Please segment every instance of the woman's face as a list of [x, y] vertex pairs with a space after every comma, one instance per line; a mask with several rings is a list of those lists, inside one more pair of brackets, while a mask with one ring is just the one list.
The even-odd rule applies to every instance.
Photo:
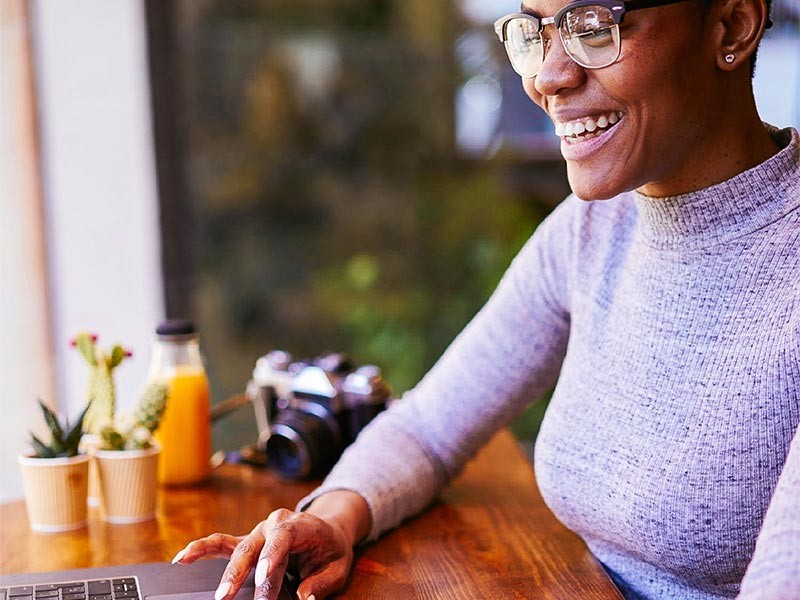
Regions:
[[[567, 162], [570, 185], [575, 193], [583, 199], [605, 199], [634, 188], [652, 196], [664, 196], [696, 189], [692, 183], [703, 163], [703, 154], [709, 151], [707, 140], [713, 136], [715, 93], [713, 49], [704, 46], [704, 31], [698, 2], [682, 2], [677, 4], [628, 12], [621, 27], [621, 54], [616, 63], [600, 69], [583, 69], [566, 55], [553, 25], [546, 26], [543, 35], [550, 40], [541, 69], [535, 78], [523, 78], [523, 87], [530, 98], [548, 113], [561, 137], [561, 151]], [[523, 7], [541, 17], [551, 16], [568, 2], [564, 0], [525, 0]], [[595, 137], [585, 138], [586, 133], [573, 137], [577, 123], [595, 130]]]

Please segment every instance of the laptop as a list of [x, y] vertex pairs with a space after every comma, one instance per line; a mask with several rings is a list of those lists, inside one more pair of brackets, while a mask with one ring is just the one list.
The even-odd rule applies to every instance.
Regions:
[[[173, 565], [169, 563], [156, 563], [0, 576], [0, 600], [208, 600], [212, 600], [227, 562], [224, 558], [198, 561], [190, 565]], [[287, 575], [278, 600], [296, 600], [296, 584]], [[252, 600], [254, 596], [253, 572], [236, 596], [234, 600]]]

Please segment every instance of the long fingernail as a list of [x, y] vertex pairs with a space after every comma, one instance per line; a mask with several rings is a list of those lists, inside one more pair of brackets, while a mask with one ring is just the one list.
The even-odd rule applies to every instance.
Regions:
[[214, 596], [215, 600], [221, 600], [226, 597], [232, 587], [230, 582], [224, 582], [219, 585], [216, 591]]
[[184, 556], [187, 552], [188, 548], [184, 548], [178, 552], [172, 560], [171, 563], [174, 564], [179, 563], [179, 562]]
[[307, 600], [316, 600], [315, 596], [313, 594], [309, 596], [308, 596]]
[[254, 582], [257, 587], [262, 585], [266, 579], [269, 568], [269, 559], [265, 558], [261, 558], [258, 563], [255, 574]]

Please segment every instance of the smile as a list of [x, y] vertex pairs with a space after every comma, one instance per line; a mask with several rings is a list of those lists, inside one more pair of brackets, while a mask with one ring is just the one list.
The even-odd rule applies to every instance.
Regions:
[[617, 111], [611, 111], [605, 114], [584, 117], [566, 122], [555, 122], [555, 131], [556, 135], [569, 142], [590, 139], [613, 127], [622, 118], [623, 114]]

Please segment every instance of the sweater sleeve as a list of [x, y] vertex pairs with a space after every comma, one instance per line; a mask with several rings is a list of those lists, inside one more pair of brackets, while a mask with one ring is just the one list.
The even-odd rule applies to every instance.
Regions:
[[796, 600], [800, 598], [800, 427], [795, 434], [785, 463], [765, 517], [756, 545], [754, 554], [743, 579], [738, 598], [742, 600], [758, 600], [768, 598], [772, 600]]
[[373, 524], [367, 539], [371, 540], [427, 506], [445, 483], [460, 472], [465, 464], [492, 435], [552, 386], [559, 372], [569, 335], [568, 268], [573, 246], [568, 199], [542, 223], [512, 263], [491, 298], [454, 341], [421, 382], [367, 426], [348, 449], [320, 487], [298, 503], [298, 511], [306, 508], [319, 494], [338, 489], [352, 490], [366, 499]]
[[[800, 426], [798, 426], [791, 442], [784, 465], [772, 496], [757, 539], [754, 553], [741, 584], [738, 600], [800, 600]], [[790, 371], [796, 390], [800, 390], [800, 303], [798, 303], [791, 319], [792, 336], [796, 341], [793, 350]]]

